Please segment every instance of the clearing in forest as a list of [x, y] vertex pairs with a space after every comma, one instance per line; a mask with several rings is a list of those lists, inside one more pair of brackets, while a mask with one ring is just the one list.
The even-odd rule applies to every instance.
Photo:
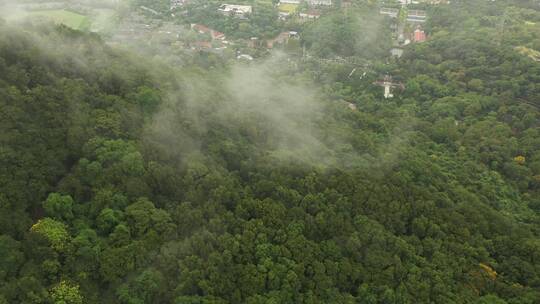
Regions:
[[65, 10], [44, 10], [42, 11], [33, 11], [28, 13], [28, 16], [43, 17], [49, 19], [58, 24], [63, 24], [74, 29], [81, 30], [89, 29], [91, 23], [89, 18], [86, 16]]
[[278, 8], [280, 12], [294, 13], [296, 10], [298, 6], [299, 5], [293, 4], [280, 4]]
[[540, 62], [540, 52], [536, 50], [523, 46], [519, 46], [514, 48], [523, 55], [527, 56], [533, 60], [538, 62], [539, 60]]

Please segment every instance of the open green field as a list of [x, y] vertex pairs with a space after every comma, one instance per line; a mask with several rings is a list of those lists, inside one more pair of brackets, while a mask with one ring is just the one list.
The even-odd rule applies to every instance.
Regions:
[[112, 29], [114, 27], [116, 14], [115, 10], [111, 9], [95, 9], [93, 12], [93, 17], [92, 17], [90, 30], [94, 32], [105, 32]]
[[293, 4], [280, 4], [278, 8], [279, 10], [280, 11], [290, 13], [294, 13], [296, 10], [298, 6], [299, 5]]
[[63, 24], [74, 29], [81, 30], [88, 29], [91, 23], [89, 18], [86, 16], [72, 12], [64, 10], [46, 10], [42, 11], [37, 11], [29, 12], [28, 15], [30, 17], [44, 17], [50, 19], [54, 22], [59, 24]]
[[270, 0], [257, 0], [255, 3], [259, 5], [271, 5], [269, 6], [273, 5], [272, 1]]

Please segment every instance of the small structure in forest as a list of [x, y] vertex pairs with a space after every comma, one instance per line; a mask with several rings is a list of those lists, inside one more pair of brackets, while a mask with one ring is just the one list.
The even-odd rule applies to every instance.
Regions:
[[306, 12], [301, 12], [299, 13], [299, 17], [302, 19], [318, 19], [321, 15], [321, 14], [318, 10], [312, 9], [311, 9]]
[[266, 41], [266, 47], [270, 49], [277, 45], [281, 45], [285, 44], [292, 38], [298, 38], [298, 33], [294, 31], [287, 31], [279, 34], [279, 35], [272, 39]]
[[390, 52], [392, 56], [399, 58], [401, 57], [403, 53], [403, 49], [398, 47], [395, 47], [391, 49]]
[[402, 90], [404, 89], [404, 86], [401, 82], [397, 83], [392, 81], [392, 77], [386, 74], [382, 81], [377, 81], [373, 83], [380, 86], [384, 87], [384, 98], [386, 99], [395, 97], [394, 96], [392, 92], [393, 88], [398, 88]]

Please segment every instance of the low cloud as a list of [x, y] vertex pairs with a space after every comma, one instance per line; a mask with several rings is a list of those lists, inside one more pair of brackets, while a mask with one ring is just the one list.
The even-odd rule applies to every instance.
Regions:
[[266, 60], [257, 63], [245, 64], [238, 63], [223, 71], [208, 71], [185, 74], [180, 79], [181, 92], [172, 92], [159, 113], [154, 116], [153, 122], [147, 131], [147, 138], [170, 148], [178, 148], [186, 153], [195, 152], [201, 147], [202, 140], [208, 133], [223, 132], [212, 128], [226, 128], [230, 135], [240, 133], [249, 143], [277, 158], [296, 159], [306, 162], [326, 163], [330, 150], [319, 138], [318, 122], [324, 115], [323, 103], [318, 99], [319, 93], [315, 87], [286, 74], [287, 60], [284, 56], [277, 54]]

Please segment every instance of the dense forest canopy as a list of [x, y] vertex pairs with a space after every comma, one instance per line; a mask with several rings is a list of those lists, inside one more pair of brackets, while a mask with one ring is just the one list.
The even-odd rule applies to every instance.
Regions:
[[[333, 9], [315, 21], [292, 25], [302, 31], [296, 47], [275, 52], [248, 63], [199, 51], [182, 58], [179, 66], [164, 59], [110, 46], [99, 34], [76, 31], [60, 24], [36, 22], [16, 24], [0, 21], [0, 280], [0, 303], [174, 303], [179, 304], [262, 303], [540, 303], [540, 63], [529, 50], [540, 50], [540, 9], [534, 1], [486, 1], [474, 0], [441, 5], [417, 4], [429, 14], [425, 27], [429, 40], [406, 46], [402, 58], [389, 57], [388, 20], [377, 15], [378, 8], [373, 1], [356, 1], [349, 10]], [[265, 19], [275, 13], [271, 8], [254, 19], [246, 33], [273, 36], [289, 25]], [[393, 75], [396, 98], [384, 99], [377, 82], [382, 75]], [[218, 18], [207, 21], [207, 25], [234, 32], [240, 20]], [[167, 11], [167, 2], [144, 0], [133, 3]], [[188, 22], [204, 19], [204, 7], [195, 6]]]

